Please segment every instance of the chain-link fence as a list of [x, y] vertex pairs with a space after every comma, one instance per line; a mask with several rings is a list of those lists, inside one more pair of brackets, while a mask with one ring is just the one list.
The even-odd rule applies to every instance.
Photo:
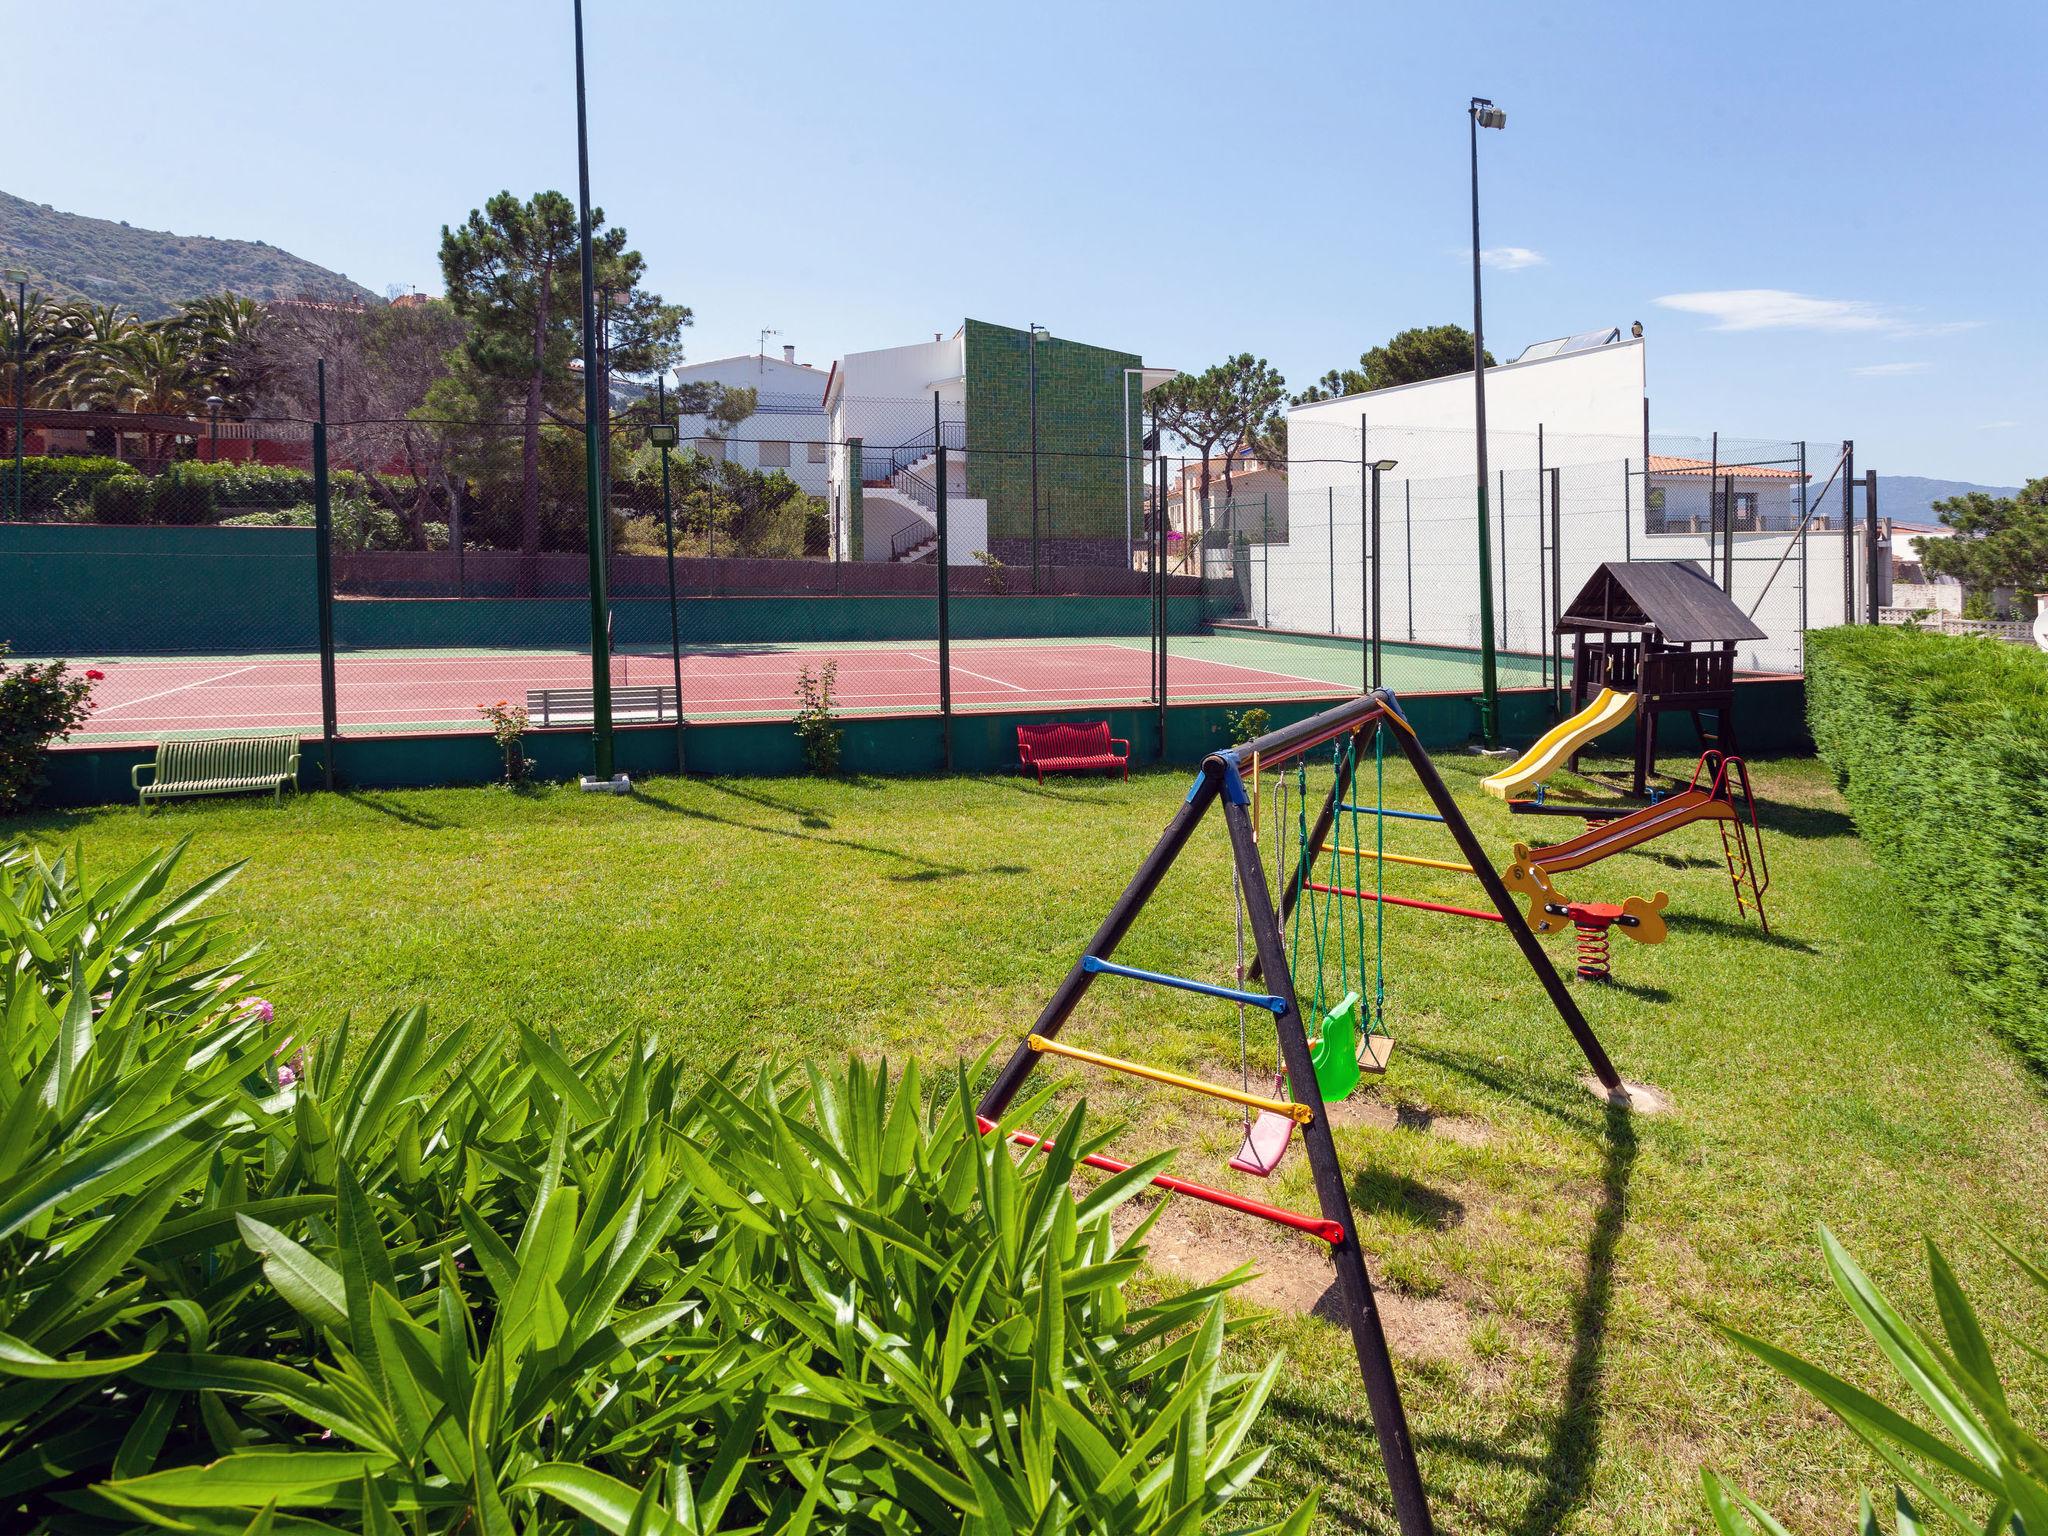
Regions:
[[[20, 656], [62, 656], [106, 672], [85, 737], [152, 739], [171, 732], [333, 728], [340, 736], [482, 730], [493, 706], [524, 707], [536, 727], [589, 729], [607, 692], [614, 726], [790, 720], [804, 691], [830, 684], [832, 710], [845, 717], [1279, 701], [1342, 696], [1378, 678], [1402, 692], [1476, 689], [1489, 625], [1501, 686], [1565, 686], [1557, 614], [1604, 560], [1696, 560], [1767, 633], [1738, 657], [1748, 669], [1797, 669], [1804, 630], [1867, 612], [1870, 561], [1840, 444], [1491, 433], [1482, 488], [1472, 433], [1293, 419], [1283, 458], [1168, 456], [1152, 450], [1137, 358], [970, 322], [955, 338], [851, 358], [783, 393], [612, 382], [593, 473], [576, 393], [464, 397], [459, 355], [447, 347], [382, 354], [318, 333], [321, 352], [268, 379], [263, 413], [24, 408], [22, 491], [0, 459], [6, 527], [0, 634]], [[326, 495], [315, 490], [314, 439], [325, 430]], [[321, 611], [329, 613], [331, 662], [322, 667]]]

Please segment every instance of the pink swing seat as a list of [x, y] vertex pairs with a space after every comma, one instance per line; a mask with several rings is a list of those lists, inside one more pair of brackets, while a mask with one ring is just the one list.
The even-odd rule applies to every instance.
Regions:
[[[1290, 1146], [1297, 1123], [1291, 1116], [1271, 1111], [1262, 1111], [1247, 1130], [1239, 1152], [1228, 1161], [1232, 1169], [1263, 1178], [1269, 1177], [1279, 1165]], [[1283, 1074], [1275, 1077], [1275, 1097], [1284, 1095], [1285, 1079]]]

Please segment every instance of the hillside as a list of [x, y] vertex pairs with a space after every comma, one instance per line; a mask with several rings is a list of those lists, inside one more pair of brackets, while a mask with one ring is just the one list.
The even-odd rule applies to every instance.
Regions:
[[1878, 496], [1880, 513], [1896, 521], [1929, 524], [1939, 522], [1938, 515], [1931, 509], [1934, 502], [1976, 491], [1982, 491], [1997, 497], [2010, 497], [2018, 494], [2019, 487], [1995, 487], [1959, 481], [1913, 476], [1880, 474]]
[[260, 299], [308, 296], [333, 300], [371, 300], [375, 295], [345, 277], [263, 242], [180, 235], [64, 212], [0, 192], [0, 267], [21, 267], [29, 273], [31, 287], [53, 298], [80, 298], [127, 307], [147, 320], [172, 312], [179, 301], [223, 289]]

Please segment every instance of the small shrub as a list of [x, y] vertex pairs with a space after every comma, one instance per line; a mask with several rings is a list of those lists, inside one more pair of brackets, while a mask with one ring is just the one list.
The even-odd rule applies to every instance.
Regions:
[[0, 814], [24, 810], [47, 781], [44, 769], [51, 740], [68, 735], [89, 717], [91, 685], [105, 675], [95, 669], [73, 678], [64, 661], [7, 663], [8, 645], [0, 640]]
[[1251, 741], [1271, 730], [1271, 718], [1269, 712], [1262, 707], [1253, 706], [1234, 713], [1226, 713], [1225, 720], [1232, 744], [1237, 745]]
[[[90, 514], [98, 487], [115, 479], [141, 480], [137, 470], [116, 458], [100, 456], [37, 456], [23, 459], [23, 499], [29, 519], [75, 521]], [[0, 476], [11, 472], [11, 468], [0, 467]]]
[[1003, 562], [988, 551], [972, 551], [972, 557], [988, 572], [988, 590], [997, 596], [1008, 592], [1007, 569]]
[[491, 733], [503, 756], [505, 783], [515, 787], [526, 783], [530, 772], [530, 763], [524, 752], [523, 741], [531, 723], [528, 710], [501, 699], [494, 704], [479, 705], [478, 709], [491, 728]]
[[1976, 621], [1991, 621], [1999, 617], [1993, 596], [1981, 590], [1973, 589], [1965, 592], [1961, 612], [1961, 618]]
[[806, 763], [812, 773], [826, 777], [838, 772], [844, 732], [838, 725], [832, 695], [836, 679], [836, 661], [828, 661], [815, 673], [807, 666], [801, 667], [796, 694], [799, 707], [793, 722]]
[[[392, 550], [412, 547], [401, 520], [390, 510], [367, 498], [345, 494], [330, 494], [334, 548], [349, 554], [369, 550]], [[317, 513], [311, 502], [281, 508], [235, 515], [220, 520], [221, 527], [315, 527]], [[441, 528], [441, 547], [446, 548], [446, 525], [428, 525]]]
[[152, 496], [151, 481], [139, 475], [108, 478], [94, 485], [89, 496], [94, 522], [110, 525], [134, 525], [149, 522]]

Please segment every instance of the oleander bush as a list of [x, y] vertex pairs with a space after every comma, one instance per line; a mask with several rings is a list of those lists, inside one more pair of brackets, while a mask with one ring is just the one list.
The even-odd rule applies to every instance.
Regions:
[[138, 470], [120, 460], [106, 456], [37, 455], [23, 457], [23, 500], [28, 518], [39, 520], [63, 520], [89, 515], [97, 487], [116, 479], [142, 482]]
[[1998, 1026], [2040, 1069], [2048, 1068], [2048, 903], [2042, 900], [2042, 871], [2048, 868], [2048, 656], [2025, 646], [1975, 637], [1948, 637], [1904, 629], [1866, 627], [1830, 630], [1807, 637], [1808, 720], [1820, 753], [1836, 774], [1863, 838], [1891, 872], [1915, 914], [1917, 941], [1939, 945], [1965, 983], [1987, 1003]]
[[1094, 1145], [1076, 1108], [1044, 1157], [977, 1134], [962, 1076], [926, 1101], [914, 1069], [729, 1067], [704, 1079], [638, 1038], [570, 1058], [530, 1021], [511, 1021], [504, 1046], [435, 1036], [417, 1008], [366, 1030], [336, 1020], [312, 1040], [259, 999], [261, 962], [201, 910], [234, 870], [182, 886], [177, 846], [112, 872], [15, 844], [0, 865], [0, 1529], [36, 1532], [764, 1532], [1306, 1530], [1311, 1507], [1279, 1508], [1251, 1439], [1280, 1361], [1249, 1378], [1224, 1369], [1223, 1284], [1140, 1305], [1125, 1299], [1145, 1232], [1119, 1243], [1109, 1213], [1143, 1187], [1157, 1160], [1073, 1195], [1076, 1158]]
[[[2048, 1529], [2048, 1427], [2027, 1424], [2031, 1404], [2008, 1386], [1991, 1339], [1948, 1260], [1931, 1241], [1925, 1247], [1939, 1331], [1902, 1313], [1870, 1279], [1829, 1230], [1820, 1229], [1827, 1269], [1840, 1296], [1897, 1378], [1898, 1395], [1917, 1402], [1918, 1416], [1900, 1411], [1824, 1368], [1744, 1332], [1723, 1326], [1722, 1334], [1816, 1398], [1877, 1456], [1896, 1479], [1887, 1513], [1894, 1536], [1922, 1536], [1932, 1528], [1969, 1536], [2021, 1536]], [[1702, 1469], [1705, 1496], [1721, 1536], [1787, 1536], [1785, 1528], [1760, 1504], [1714, 1471]], [[2048, 1272], [2007, 1246], [2004, 1252], [2047, 1298]], [[1876, 1508], [1866, 1490], [1861, 1496], [1858, 1529], [1862, 1536], [1882, 1536]], [[2048, 1361], [2048, 1352], [2022, 1338], [2018, 1347], [2039, 1361]]]

